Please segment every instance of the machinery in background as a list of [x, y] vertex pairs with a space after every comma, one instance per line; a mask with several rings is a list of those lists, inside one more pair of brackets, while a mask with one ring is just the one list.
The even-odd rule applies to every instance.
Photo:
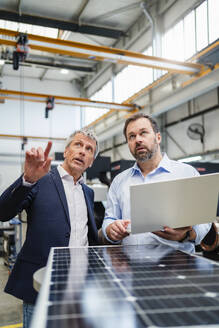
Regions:
[[4, 252], [3, 248], [4, 242], [4, 232], [9, 231], [13, 231], [14, 229], [14, 227], [8, 222], [0, 222], [0, 256], [3, 257]]
[[11, 271], [16, 260], [17, 255], [21, 248], [22, 233], [21, 230], [21, 221], [16, 217], [7, 222], [7, 226], [5, 225], [1, 226], [3, 243], [2, 244], [2, 254], [4, 263], [9, 269], [9, 271]]
[[27, 34], [21, 33], [20, 33], [17, 40], [16, 47], [13, 53], [13, 68], [14, 70], [18, 70], [19, 68], [19, 62], [24, 62], [26, 59], [28, 55], [29, 51], [28, 41], [28, 37]]
[[[108, 174], [109, 176], [111, 167], [110, 168], [111, 162], [110, 157], [104, 156], [97, 156], [91, 168], [88, 168], [86, 172], [86, 176], [89, 187], [91, 187], [94, 191], [94, 214], [97, 227], [99, 229], [101, 228], [105, 213], [105, 206], [104, 206], [107, 199], [108, 188], [109, 188], [111, 182], [111, 178], [106, 174]], [[93, 182], [97, 180], [97, 183]]]
[[129, 168], [133, 166], [135, 162], [134, 160], [126, 160], [122, 159], [122, 160], [115, 161], [111, 163], [111, 181], [113, 180], [116, 175]]
[[[94, 191], [95, 195], [94, 210], [96, 224], [98, 229], [101, 228], [105, 213], [105, 202], [107, 199], [108, 188], [109, 188], [112, 181], [116, 175], [129, 168], [133, 166], [135, 162], [134, 160], [122, 160], [116, 161], [111, 163], [110, 157], [98, 156], [95, 160], [91, 168], [87, 168], [87, 179], [91, 181], [89, 185]], [[95, 179], [98, 179], [101, 183], [95, 184], [91, 182]]]
[[187, 164], [189, 164], [195, 168], [196, 168], [198, 172], [202, 175], [204, 174], [217, 173], [219, 172], [219, 163], [205, 162], [190, 162]]
[[99, 179], [99, 181], [108, 186], [110, 186], [111, 180], [108, 176], [107, 178], [107, 173], [110, 172], [111, 168], [111, 161], [110, 157], [106, 156], [97, 156], [97, 157], [94, 161], [92, 167], [87, 169], [86, 172], [86, 176], [88, 180], [97, 179], [95, 178]]
[[51, 111], [54, 107], [55, 102], [55, 98], [53, 97], [48, 97], [46, 104], [45, 113], [45, 118], [48, 118], [49, 116], [49, 111]]
[[4, 263], [9, 269], [9, 271], [11, 271], [16, 260], [16, 256], [15, 237], [15, 232], [12, 230], [5, 230], [3, 233], [3, 259]]

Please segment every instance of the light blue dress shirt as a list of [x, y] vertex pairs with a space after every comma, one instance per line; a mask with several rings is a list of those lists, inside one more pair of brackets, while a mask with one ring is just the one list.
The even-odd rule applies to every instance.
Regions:
[[[110, 187], [108, 195], [106, 210], [102, 228], [105, 238], [113, 244], [117, 244], [121, 242], [114, 242], [109, 239], [106, 234], [106, 230], [107, 226], [116, 220], [131, 220], [130, 213], [130, 193], [129, 189], [130, 185], [154, 182], [159, 181], [175, 180], [176, 179], [190, 177], [199, 175], [196, 169], [187, 164], [172, 160], [171, 161], [165, 153], [157, 168], [144, 177], [137, 163], [131, 168], [124, 171], [115, 177]], [[196, 233], [196, 238], [195, 243], [189, 242], [190, 241], [181, 243], [176, 241], [170, 241], [159, 237], [154, 234], [149, 232], [138, 234], [131, 234], [122, 240], [122, 244], [127, 244], [131, 245], [152, 243], [153, 244], [165, 244], [184, 251], [191, 253], [195, 251], [195, 244], [198, 245], [202, 240], [211, 228], [211, 223], [207, 224], [203, 224], [192, 226]]]

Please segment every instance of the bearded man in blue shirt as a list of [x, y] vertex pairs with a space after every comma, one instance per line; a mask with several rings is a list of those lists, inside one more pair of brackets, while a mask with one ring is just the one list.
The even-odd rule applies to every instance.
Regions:
[[124, 171], [115, 177], [110, 187], [108, 197], [106, 210], [102, 230], [104, 237], [112, 244], [146, 244], [150, 243], [157, 244], [165, 244], [181, 250], [186, 251], [191, 253], [195, 251], [195, 246], [201, 242], [211, 228], [211, 224], [203, 224], [192, 226], [173, 229], [170, 227], [166, 227], [161, 231], [150, 232], [138, 234], [129, 234], [127, 228], [130, 223], [130, 201], [129, 186], [135, 184], [148, 183], [158, 181], [164, 181], [196, 176], [199, 175], [195, 168], [187, 164], [176, 161], [170, 160], [166, 154], [162, 154], [160, 149], [161, 135], [156, 121], [151, 117], [141, 113], [137, 113], [126, 120], [123, 132], [128, 143], [129, 150], [136, 160], [135, 166]]

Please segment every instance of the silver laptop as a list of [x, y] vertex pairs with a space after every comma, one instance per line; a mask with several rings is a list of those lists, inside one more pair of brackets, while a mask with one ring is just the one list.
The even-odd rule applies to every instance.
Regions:
[[131, 233], [139, 233], [159, 230], [163, 229], [163, 226], [168, 226], [172, 228], [183, 227], [198, 224], [211, 222], [215, 221], [217, 214], [219, 191], [219, 173], [214, 174], [210, 174], [188, 178], [144, 184], [130, 186], [131, 214]]

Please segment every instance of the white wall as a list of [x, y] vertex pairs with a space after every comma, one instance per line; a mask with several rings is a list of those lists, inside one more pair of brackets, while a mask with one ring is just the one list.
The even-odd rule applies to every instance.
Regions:
[[[4, 104], [0, 104], [0, 135], [16, 135], [33, 136], [51, 138], [66, 138], [75, 130], [80, 128], [80, 108], [62, 105], [55, 105], [54, 109], [49, 114], [49, 118], [45, 120], [45, 110], [46, 104], [26, 101], [8, 100], [6, 99]], [[0, 193], [12, 182], [19, 176], [22, 170], [23, 157], [24, 153], [21, 149], [22, 140], [13, 138], [0, 138]], [[22, 90], [20, 89], [21, 83], [20, 79], [12, 77], [2, 77], [2, 88], [10, 90], [66, 96], [73, 97], [80, 97], [79, 92], [73, 84], [66, 82], [49, 81], [47, 80], [41, 81], [37, 79], [25, 78], [22, 82]], [[25, 150], [40, 146], [45, 148], [48, 140], [37, 140], [29, 139], [25, 146]], [[51, 153], [64, 151], [64, 141], [54, 141]]]

